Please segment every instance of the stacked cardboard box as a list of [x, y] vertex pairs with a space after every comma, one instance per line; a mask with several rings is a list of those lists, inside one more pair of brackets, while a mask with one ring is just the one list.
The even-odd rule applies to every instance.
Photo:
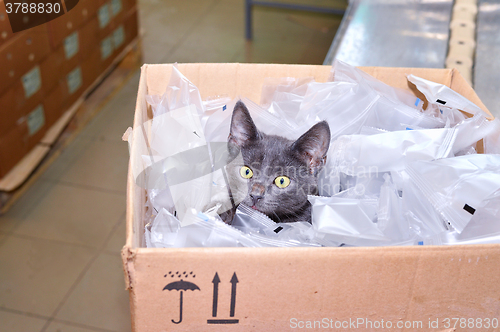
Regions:
[[52, 21], [28, 30], [13, 34], [10, 28], [4, 5], [0, 2], [0, 165], [0, 179], [4, 176], [33, 148], [38, 144], [48, 130], [62, 115], [112, 63], [115, 58], [138, 34], [137, 11], [134, 0], [80, 0], [73, 9]]

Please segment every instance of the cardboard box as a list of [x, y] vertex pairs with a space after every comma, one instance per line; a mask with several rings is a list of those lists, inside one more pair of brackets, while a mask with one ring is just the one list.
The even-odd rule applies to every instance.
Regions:
[[13, 36], [13, 34], [7, 14], [5, 10], [4, 4], [2, 0], [0, 0], [0, 48], [6, 42]]
[[98, 1], [92, 0], [80, 0], [75, 7], [65, 14], [47, 23], [50, 34], [50, 39], [52, 48], [55, 49], [59, 47], [65, 38], [76, 31], [88, 21], [96, 15], [98, 5]]
[[43, 89], [45, 95], [55, 87], [58, 82], [62, 79], [74, 68], [80, 63], [80, 58], [79, 60], [78, 54], [73, 54], [69, 59], [66, 55], [65, 49], [64, 45], [62, 45], [50, 54], [40, 65], [41, 75], [42, 75]]
[[27, 135], [27, 127], [25, 122], [21, 123], [21, 124], [14, 126], [4, 135], [0, 136], [0, 178], [6, 175], [24, 156], [28, 151], [25, 144]]
[[[453, 326], [453, 318], [468, 320], [498, 320], [500, 301], [499, 271], [500, 245], [336, 248], [205, 248], [153, 249], [144, 247], [144, 222], [147, 211], [144, 204], [147, 199], [145, 190], [135, 184], [132, 169], [148, 151], [136, 140], [132, 145], [127, 192], [127, 239], [122, 254], [126, 285], [129, 290], [133, 331], [287, 331], [295, 329], [330, 330], [382, 331], [389, 321], [395, 331], [402, 331], [397, 325], [406, 325], [405, 331], [432, 331], [445, 330], [447, 321]], [[199, 88], [202, 98], [225, 94], [230, 97], [244, 96], [259, 102], [262, 84], [267, 77], [314, 77], [317, 82], [325, 82], [332, 67], [326, 66], [247, 64], [179, 64], [179, 70]], [[406, 80], [406, 74], [413, 74], [437, 82], [445, 84], [468, 98], [487, 112], [486, 108], [456, 69], [361, 68], [386, 83], [412, 91]], [[151, 113], [145, 99], [146, 94], [163, 94], [169, 81], [172, 65], [144, 65], [141, 72], [134, 123], [137, 127], [150, 119]], [[181, 279], [194, 283], [199, 288], [194, 290], [167, 290], [165, 285]]]
[[43, 102], [45, 114], [45, 121], [48, 129], [62, 116], [62, 115], [68, 106], [66, 82], [61, 80], [57, 84], [52, 91], [47, 94]]
[[14, 101], [14, 108], [12, 111], [20, 115], [25, 115], [38, 105], [43, 100], [44, 96], [42, 76], [42, 72], [40, 66], [36, 65], [27, 72], [12, 86]]
[[50, 48], [47, 30], [44, 24], [37, 27], [18, 33], [0, 48], [0, 59], [1, 63], [0, 70], [0, 94], [10, 87], [24, 74], [49, 54]]
[[24, 115], [18, 113], [15, 108], [14, 90], [10, 89], [0, 96], [0, 136], [2, 136], [14, 127], [19, 118]]

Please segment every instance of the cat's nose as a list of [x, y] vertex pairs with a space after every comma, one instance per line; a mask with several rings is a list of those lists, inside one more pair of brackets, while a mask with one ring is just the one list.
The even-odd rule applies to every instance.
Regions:
[[258, 195], [250, 194], [250, 198], [252, 199], [252, 205], [254, 205], [255, 206], [258, 201], [264, 197], [262, 195]]

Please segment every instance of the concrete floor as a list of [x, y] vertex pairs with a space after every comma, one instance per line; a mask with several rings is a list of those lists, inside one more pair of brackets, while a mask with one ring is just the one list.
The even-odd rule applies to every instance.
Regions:
[[[131, 331], [128, 292], [124, 290], [124, 280], [121, 263], [120, 250], [125, 240], [125, 195], [128, 154], [127, 144], [121, 141], [122, 134], [132, 123], [139, 73], [137, 72], [63, 152], [60, 156], [8, 212], [0, 218], [0, 332], [49, 332]], [[338, 17], [256, 8], [254, 12], [254, 41], [248, 44], [244, 39], [243, 0], [209, 0], [203, 1], [167, 0], [139, 0], [140, 22], [145, 31], [143, 38], [143, 59], [145, 63], [188, 62], [249, 62], [322, 64], [340, 21]]]

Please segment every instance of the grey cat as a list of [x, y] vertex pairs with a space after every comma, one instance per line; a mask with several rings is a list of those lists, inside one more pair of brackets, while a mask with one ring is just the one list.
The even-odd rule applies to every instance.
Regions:
[[329, 125], [324, 121], [317, 123], [294, 142], [281, 136], [264, 134], [258, 130], [253, 121], [247, 108], [242, 101], [238, 101], [233, 111], [228, 142], [229, 155], [232, 160], [226, 168], [230, 187], [230, 196], [233, 203], [233, 209], [220, 216], [227, 222], [232, 219], [236, 208], [235, 202], [240, 202], [265, 214], [276, 222], [291, 222], [302, 221], [311, 222], [311, 205], [307, 199], [307, 195], [317, 195], [318, 191], [317, 177], [325, 163], [330, 141], [330, 132]]

